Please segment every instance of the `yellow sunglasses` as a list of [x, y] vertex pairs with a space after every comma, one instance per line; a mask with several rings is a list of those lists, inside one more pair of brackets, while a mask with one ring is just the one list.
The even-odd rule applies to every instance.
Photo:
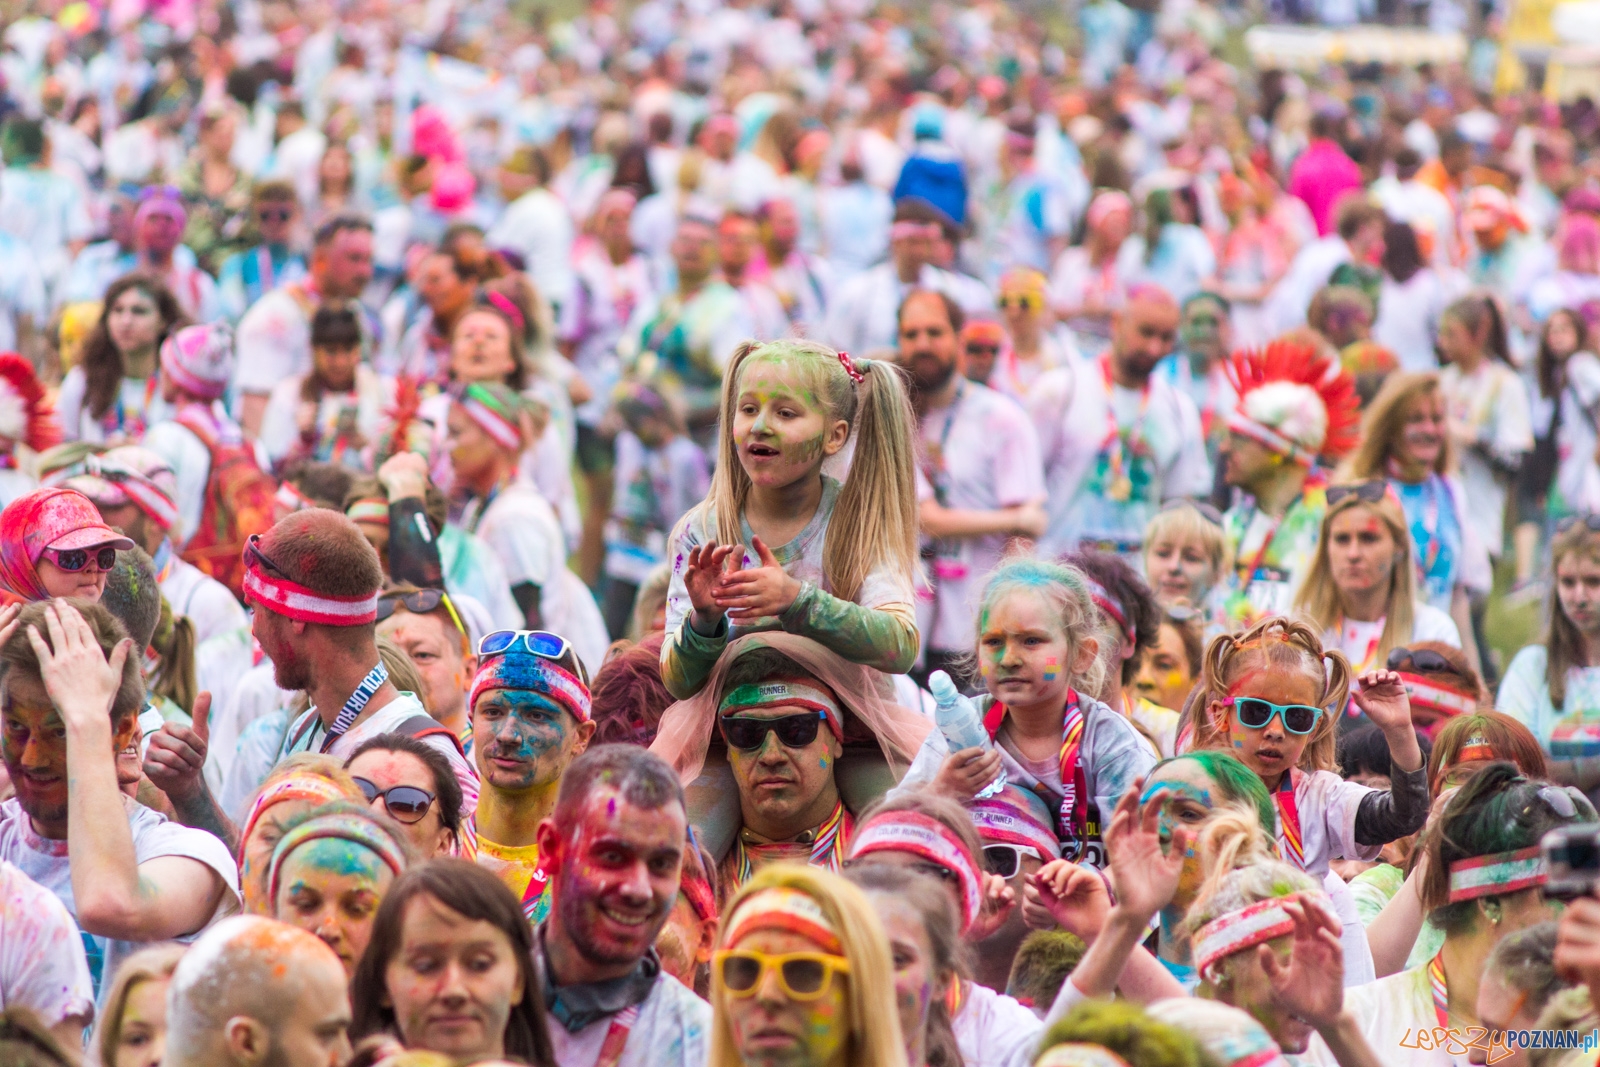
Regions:
[[777, 972], [780, 986], [790, 999], [805, 1001], [818, 999], [829, 991], [836, 973], [849, 973], [849, 963], [845, 958], [831, 954], [803, 952], [772, 955], [752, 950], [720, 950], [713, 955], [713, 971], [719, 984], [728, 995], [738, 998], [753, 996], [762, 984], [766, 973], [773, 970]]

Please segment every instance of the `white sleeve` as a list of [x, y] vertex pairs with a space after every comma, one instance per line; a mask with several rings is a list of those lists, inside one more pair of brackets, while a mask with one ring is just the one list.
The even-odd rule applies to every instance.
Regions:
[[[285, 382], [281, 382], [272, 387], [262, 420], [258, 439], [270, 458], [275, 463], [290, 452], [298, 435], [296, 420], [299, 396], [299, 383], [298, 378]], [[283, 388], [287, 384], [293, 388]]]
[[65, 439], [69, 441], [81, 439], [81, 423], [86, 394], [86, 376], [81, 366], [74, 366], [66, 374], [61, 384], [57, 399], [56, 408]]
[[[1305, 807], [1319, 806], [1328, 845], [1327, 859], [1375, 860], [1382, 848], [1382, 844], [1367, 846], [1359, 845], [1355, 838], [1356, 818], [1362, 799], [1376, 791], [1352, 781], [1346, 781], [1331, 772], [1319, 771], [1313, 774], [1306, 793], [1309, 803]], [[1302, 819], [1312, 812], [1303, 809]]]
[[94, 1009], [93, 986], [79, 929], [60, 899], [9, 863], [0, 861], [0, 883], [5, 907], [0, 912], [0, 1008], [7, 1010], [20, 1007], [34, 1011], [45, 1025], [52, 1027], [71, 1017], [91, 1018]]
[[309, 325], [293, 303], [293, 297], [280, 290], [265, 295], [248, 310], [240, 321], [236, 336], [237, 368], [235, 372], [235, 383], [239, 391], [258, 394], [270, 393], [275, 384], [305, 369], [297, 365], [303, 357], [308, 357]]
[[1545, 739], [1539, 732], [1535, 723], [1542, 696], [1546, 690], [1547, 652], [1543, 645], [1530, 645], [1519, 651], [1505, 673], [1495, 702], [1495, 709], [1513, 717], [1533, 730], [1542, 744]]
[[1212, 489], [1213, 477], [1206, 451], [1198, 411], [1192, 399], [1174, 391], [1180, 427], [1181, 450], [1163, 486], [1163, 499], [1205, 496]]

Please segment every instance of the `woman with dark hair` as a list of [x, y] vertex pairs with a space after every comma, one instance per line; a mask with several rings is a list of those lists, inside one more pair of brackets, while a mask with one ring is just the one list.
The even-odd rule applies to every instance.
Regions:
[[395, 1036], [407, 1049], [433, 1051], [459, 1063], [511, 1059], [539, 1067], [555, 1067], [555, 1059], [546, 1025], [543, 995], [533, 959], [533, 934], [515, 896], [491, 872], [462, 860], [438, 859], [417, 866], [395, 881], [373, 923], [370, 940], [351, 980], [354, 1040], [380, 1033]]
[[594, 743], [628, 743], [648, 746], [654, 739], [662, 715], [676, 700], [666, 688], [661, 676], [659, 659], [663, 636], [655, 634], [611, 656], [596, 674], [591, 687], [593, 717], [598, 726]]
[[[1436, 369], [1439, 363], [1433, 348], [1444, 306], [1466, 285], [1464, 279], [1446, 276], [1430, 266], [1417, 233], [1409, 223], [1390, 220], [1384, 229], [1384, 250], [1377, 313], [1372, 330], [1372, 339], [1396, 354], [1404, 371], [1423, 371]], [[1432, 235], [1434, 240], [1448, 240], [1451, 234]]]
[[[1481, 769], [1448, 801], [1438, 819], [1437, 832], [1426, 834], [1419, 888], [1421, 909], [1444, 934], [1444, 944], [1429, 962], [1347, 991], [1347, 1005], [1374, 1049], [1398, 1048], [1409, 1033], [1430, 1032], [1437, 1026], [1465, 1032], [1477, 1023], [1477, 987], [1490, 952], [1504, 938], [1554, 917], [1539, 880], [1529, 875], [1538, 862], [1537, 846], [1545, 833], [1555, 827], [1594, 820], [1594, 811], [1581, 796], [1522, 776], [1510, 762], [1496, 762]], [[1430, 1065], [1455, 1062], [1443, 1048], [1412, 1054], [1407, 1061]], [[1408, 952], [1412, 938], [1399, 937], [1385, 947]]]
[[1554, 311], [1542, 325], [1534, 368], [1534, 388], [1530, 397], [1535, 444], [1518, 471], [1516, 487], [1516, 526], [1513, 532], [1517, 588], [1527, 587], [1534, 581], [1539, 549], [1551, 518], [1596, 510], [1600, 500], [1600, 466], [1595, 460], [1600, 412], [1600, 359], [1593, 350], [1594, 339], [1583, 315], [1571, 308]]
[[374, 810], [380, 810], [400, 825], [416, 856], [424, 859], [472, 852], [462, 833], [462, 791], [448, 762], [438, 750], [410, 736], [392, 733], [373, 736], [358, 746], [344, 765]]
[[1096, 697], [1128, 718], [1151, 743], [1152, 753], [1162, 759], [1175, 755], [1179, 712], [1153, 703], [1133, 688], [1143, 659], [1156, 645], [1159, 637], [1161, 612], [1150, 589], [1134, 569], [1117, 556], [1093, 551], [1064, 557], [1063, 562], [1082, 571], [1089, 580], [1091, 595], [1101, 622], [1100, 646], [1105, 678]]
[[146, 427], [173, 414], [160, 394], [158, 353], [163, 340], [186, 322], [178, 301], [161, 281], [132, 273], [114, 281], [106, 291], [99, 320], [83, 348], [79, 362], [68, 371], [62, 383], [57, 404], [65, 439], [110, 444], [138, 441]]

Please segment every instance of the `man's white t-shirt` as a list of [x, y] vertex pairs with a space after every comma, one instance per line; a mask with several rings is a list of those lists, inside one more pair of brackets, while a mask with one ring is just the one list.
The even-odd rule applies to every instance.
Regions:
[[[225, 887], [214, 910], [194, 931], [171, 940], [188, 943], [210, 924], [238, 912], [240, 905], [237, 863], [225, 844], [210, 833], [179, 824], [125, 796], [123, 800], [138, 865], [163, 857], [181, 857], [195, 860], [216, 873]], [[17, 798], [0, 801], [0, 859], [12, 863], [34, 881], [53, 893], [76, 918], [67, 841], [42, 838], [34, 831]], [[148, 943], [124, 941], [92, 935], [84, 939], [85, 948], [98, 952], [100, 961], [90, 960], [90, 970], [99, 974], [102, 991], [124, 959]]]
[[241, 318], [236, 333], [237, 367], [233, 387], [242, 393], [270, 394], [277, 383], [309, 370], [311, 365], [310, 318], [288, 286], [274, 290], [261, 297]]

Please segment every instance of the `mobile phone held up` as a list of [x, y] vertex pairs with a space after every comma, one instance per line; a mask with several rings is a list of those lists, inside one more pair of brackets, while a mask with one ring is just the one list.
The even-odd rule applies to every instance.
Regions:
[[1569, 900], [1592, 893], [1600, 879], [1600, 823], [1581, 823], [1559, 827], [1548, 832], [1541, 841], [1541, 849], [1547, 873], [1547, 880], [1544, 890], [1546, 897]]

